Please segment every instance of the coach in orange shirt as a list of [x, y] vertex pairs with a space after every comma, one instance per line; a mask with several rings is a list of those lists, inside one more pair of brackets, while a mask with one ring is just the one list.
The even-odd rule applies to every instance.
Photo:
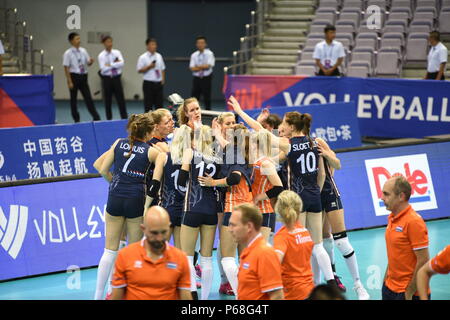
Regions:
[[313, 275], [311, 264], [311, 259], [314, 243], [308, 231], [299, 221], [299, 214], [302, 210], [302, 200], [295, 192], [286, 190], [279, 194], [276, 204], [275, 211], [280, 215], [284, 225], [274, 236], [274, 248], [279, 257], [282, 267], [282, 277], [285, 299], [288, 300], [306, 300], [314, 288]]
[[119, 251], [115, 266], [115, 271], [112, 283], [113, 290], [111, 300], [174, 300], [178, 299], [185, 300], [192, 300], [192, 296], [190, 290], [190, 271], [187, 256], [180, 250], [172, 246], [167, 242], [170, 232], [170, 219], [166, 210], [158, 206], [154, 206], [149, 208], [144, 219], [144, 223], [141, 227], [145, 237], [139, 242], [134, 243]]
[[255, 205], [246, 203], [234, 207], [229, 223], [229, 229], [235, 241], [246, 247], [240, 255], [240, 265], [238, 275], [238, 290], [237, 298], [240, 300], [280, 300], [284, 299], [282, 279], [281, 278], [281, 265], [275, 251], [265, 240], [260, 232], [263, 217]]
[[388, 259], [388, 264], [383, 284], [382, 295], [382, 300], [419, 300], [418, 295], [416, 292], [416, 277], [418, 270], [429, 260], [429, 255], [428, 248], [429, 244], [427, 227], [422, 217], [414, 211], [409, 203], [411, 192], [411, 186], [404, 176], [396, 176], [388, 180], [384, 185], [382, 199], [386, 207], [391, 213], [388, 218], [388, 223], [385, 235]]
[[419, 294], [421, 300], [428, 300], [429, 286], [429, 282], [431, 277], [437, 273], [442, 274], [450, 274], [450, 245], [449, 245], [440, 252], [433, 258], [427, 263], [422, 266], [417, 275], [417, 287]]

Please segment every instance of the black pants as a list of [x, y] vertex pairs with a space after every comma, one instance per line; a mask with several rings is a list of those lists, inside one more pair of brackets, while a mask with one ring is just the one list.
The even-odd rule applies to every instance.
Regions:
[[121, 82], [121, 75], [113, 77], [106, 76], [102, 76], [102, 83], [104, 95], [104, 99], [106, 115], [107, 121], [112, 119], [112, 97], [114, 93], [119, 109], [120, 115], [123, 120], [128, 118], [124, 96], [123, 88]]
[[73, 85], [73, 87], [70, 91], [70, 98], [71, 110], [72, 116], [75, 122], [80, 122], [80, 117], [79, 113], [77, 109], [77, 95], [79, 89], [83, 97], [85, 103], [94, 121], [100, 120], [100, 117], [96, 109], [91, 95], [90, 90], [88, 83], [88, 74], [82, 74], [70, 73]]
[[148, 81], [144, 80], [143, 85], [144, 102], [144, 106], [145, 112], [159, 108], [163, 108], [163, 86], [161, 82], [156, 82]]
[[[428, 71], [427, 74], [426, 79], [436, 80], [437, 76], [439, 72], [429, 73]], [[440, 80], [445, 80], [445, 76], [443, 74], [442, 77]]]
[[203, 78], [193, 76], [193, 82], [192, 87], [191, 96], [197, 98], [200, 102], [200, 98], [202, 95], [204, 99], [204, 103], [206, 110], [211, 110], [211, 97], [212, 79], [212, 75], [208, 75], [210, 76], [202, 77]]
[[[405, 300], [405, 292], [399, 293], [394, 292], [389, 289], [385, 284], [383, 284], [382, 291], [382, 300]], [[412, 300], [419, 300], [421, 299], [417, 296], [413, 295]], [[431, 294], [427, 297], [430, 299], [431, 298]]]
[[321, 69], [320, 68], [318, 75], [321, 76], [340, 76], [340, 73], [338, 69], [335, 69], [331, 75], [325, 75]]

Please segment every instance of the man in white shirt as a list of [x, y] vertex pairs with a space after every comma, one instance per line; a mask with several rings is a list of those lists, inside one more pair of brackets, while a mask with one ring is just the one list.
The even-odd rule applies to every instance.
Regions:
[[165, 83], [165, 69], [166, 69], [164, 61], [161, 55], [157, 51], [157, 42], [155, 38], [146, 39], [147, 51], [140, 56], [137, 63], [137, 70], [139, 73], [143, 73], [143, 84], [144, 104], [145, 112], [163, 107], [163, 87]]
[[98, 60], [100, 67], [100, 74], [102, 79], [102, 83], [106, 115], [107, 121], [112, 119], [112, 100], [113, 92], [118, 104], [121, 118], [124, 119], [128, 118], [121, 79], [122, 70], [124, 65], [124, 60], [120, 51], [112, 48], [113, 46], [113, 40], [110, 36], [106, 36], [101, 40], [105, 48], [98, 56]]
[[431, 46], [428, 56], [427, 74], [423, 79], [440, 80], [445, 80], [444, 74], [448, 57], [448, 50], [445, 45], [440, 42], [440, 33], [436, 31], [432, 31], [429, 36], [429, 42]]
[[2, 55], [5, 53], [2, 42], [0, 39], [0, 76], [3, 75], [2, 64]]
[[342, 63], [345, 56], [345, 51], [343, 45], [339, 41], [335, 41], [336, 33], [336, 28], [331, 25], [327, 25], [324, 30], [325, 36], [325, 40], [320, 42], [316, 44], [315, 49], [312, 57], [316, 60], [316, 65], [320, 68], [318, 75], [323, 76], [340, 76], [339, 67]]
[[89, 55], [87, 51], [84, 48], [80, 47], [81, 40], [78, 33], [73, 32], [69, 34], [68, 39], [72, 46], [72, 47], [66, 50], [63, 56], [63, 64], [67, 80], [67, 84], [70, 91], [70, 100], [72, 116], [75, 122], [80, 122], [80, 116], [77, 107], [77, 96], [78, 90], [80, 90], [86, 105], [94, 121], [100, 120], [100, 116], [98, 114], [93, 101], [88, 83], [88, 76], [87, 67], [92, 65], [94, 61]]
[[197, 100], [200, 100], [200, 96], [203, 95], [206, 110], [211, 110], [211, 98], [212, 76], [213, 68], [215, 64], [215, 58], [213, 52], [207, 48], [207, 42], [205, 36], [200, 36], [196, 38], [196, 46], [198, 50], [191, 55], [190, 60], [190, 69], [193, 73], [193, 82], [192, 87], [191, 96], [197, 98]]

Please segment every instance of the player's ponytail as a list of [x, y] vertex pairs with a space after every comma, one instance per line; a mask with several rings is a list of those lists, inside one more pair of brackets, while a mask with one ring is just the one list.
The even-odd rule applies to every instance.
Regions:
[[129, 134], [128, 141], [129, 139], [130, 150], [126, 157], [128, 158], [132, 155], [134, 145], [136, 140], [144, 140], [147, 136], [149, 134], [153, 131], [154, 124], [151, 118], [148, 114], [141, 114], [136, 116], [135, 120], [130, 124], [129, 129]]
[[310, 130], [312, 121], [312, 117], [310, 114], [306, 113], [305, 113], [301, 115], [302, 131], [308, 139], [310, 143], [310, 147], [312, 150], [313, 146], [313, 142], [312, 139], [310, 135]]
[[287, 190], [282, 192], [278, 195], [277, 201], [275, 207], [275, 211], [281, 218], [283, 222], [288, 228], [293, 226], [297, 222], [299, 215], [302, 210], [303, 204], [301, 199], [296, 193], [292, 191]]

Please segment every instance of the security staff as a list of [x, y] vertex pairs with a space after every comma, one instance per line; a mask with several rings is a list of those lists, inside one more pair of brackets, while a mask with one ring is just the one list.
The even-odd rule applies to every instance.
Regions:
[[345, 56], [345, 51], [343, 45], [338, 41], [334, 40], [336, 36], [336, 28], [331, 25], [327, 25], [324, 30], [325, 36], [325, 40], [318, 43], [315, 47], [313, 55], [317, 65], [320, 69], [318, 75], [321, 76], [340, 76], [339, 67], [342, 63]]
[[201, 95], [203, 95], [206, 110], [211, 110], [211, 98], [212, 76], [213, 68], [215, 64], [215, 58], [213, 52], [207, 48], [207, 42], [205, 36], [200, 36], [196, 38], [196, 46], [198, 50], [191, 55], [190, 60], [190, 69], [193, 73], [193, 81], [191, 95], [199, 100]]
[[124, 65], [124, 60], [120, 51], [116, 49], [112, 49], [113, 45], [113, 40], [110, 36], [106, 36], [101, 40], [105, 48], [98, 56], [98, 60], [100, 67], [100, 72], [102, 80], [102, 84], [104, 95], [104, 101], [107, 121], [112, 119], [112, 112], [111, 108], [112, 102], [112, 95], [114, 94], [119, 107], [120, 115], [122, 119], [128, 119], [126, 108], [123, 89], [121, 79], [122, 69]]
[[448, 50], [445, 45], [440, 42], [440, 33], [436, 31], [432, 31], [429, 36], [429, 41], [431, 48], [429, 52], [428, 57], [427, 73], [424, 79], [441, 80], [445, 80], [444, 74], [446, 65], [448, 58]]
[[155, 38], [146, 39], [147, 51], [140, 56], [137, 63], [137, 70], [139, 73], [143, 73], [143, 84], [144, 104], [145, 112], [163, 107], [163, 87], [165, 83], [165, 64], [161, 54], [157, 53], [157, 42]]
[[77, 96], [78, 90], [80, 90], [86, 105], [94, 121], [100, 120], [100, 116], [98, 114], [93, 101], [88, 83], [88, 76], [87, 67], [92, 65], [94, 61], [85, 49], [80, 46], [81, 39], [78, 33], [73, 32], [69, 34], [68, 39], [72, 46], [72, 47], [66, 50], [63, 56], [63, 64], [67, 81], [68, 87], [70, 91], [70, 100], [72, 116], [75, 122], [80, 122], [80, 116], [77, 107]]

